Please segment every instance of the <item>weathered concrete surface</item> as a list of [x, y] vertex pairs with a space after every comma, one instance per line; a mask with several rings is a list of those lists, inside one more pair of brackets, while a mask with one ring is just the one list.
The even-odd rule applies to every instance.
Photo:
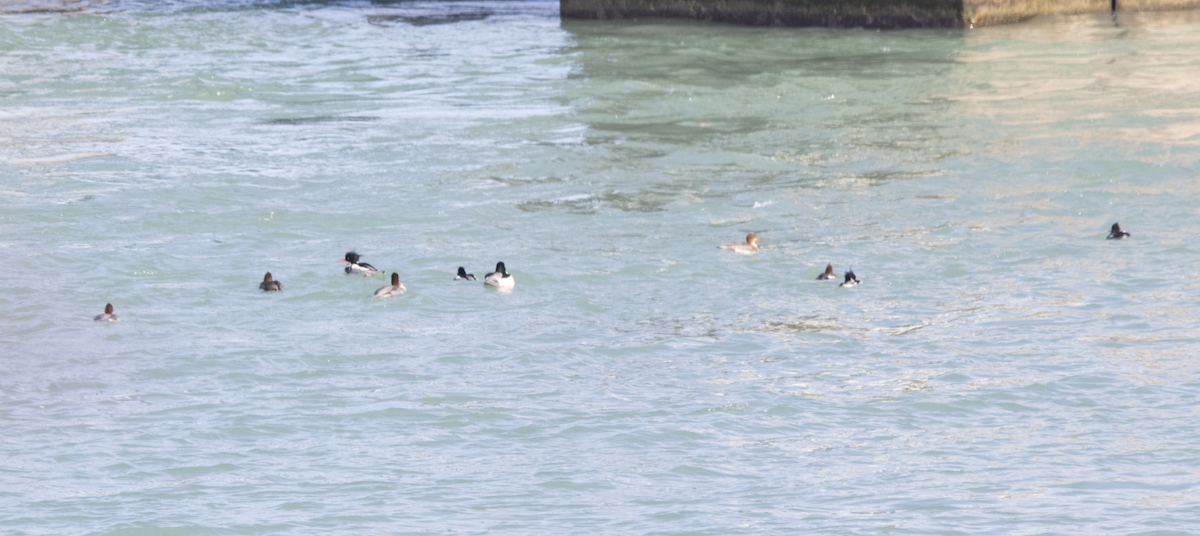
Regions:
[[1072, 14], [1088, 12], [1111, 11], [1111, 0], [963, 0], [963, 25], [969, 28], [978, 26], [1009, 23], [1027, 19], [1040, 14]]
[[950, 27], [962, 25], [961, 0], [686, 0], [560, 0], [561, 16], [565, 18], [596, 19], [621, 19], [658, 17], [692, 19], [762, 26], [811, 26], [889, 28], [914, 27]]
[[[925, 27], [971, 27], [1020, 21], [1041, 14], [1066, 14], [1107, 11], [1111, 10], [1112, 0], [560, 0], [561, 16], [565, 18], [592, 19], [677, 18], [763, 26], [810, 26], [888, 28]], [[1118, 9], [1132, 11], [1200, 8], [1200, 0], [1117, 0]]]

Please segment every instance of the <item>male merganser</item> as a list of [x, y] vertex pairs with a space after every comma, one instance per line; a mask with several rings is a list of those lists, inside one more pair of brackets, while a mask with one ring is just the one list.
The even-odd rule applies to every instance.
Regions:
[[1109, 240], [1117, 240], [1126, 238], [1131, 236], [1131, 234], [1127, 232], [1122, 231], [1118, 223], [1114, 223], [1111, 228], [1111, 231], [1107, 238]]
[[263, 280], [259, 287], [263, 291], [269, 292], [280, 291], [282, 290], [282, 286], [281, 282], [273, 280], [271, 272], [267, 272], [265, 275]]
[[736, 253], [748, 255], [757, 253], [759, 249], [755, 243], [762, 241], [754, 234], [752, 233], [746, 236], [746, 243], [730, 243], [718, 246], [721, 249], [730, 250]]
[[486, 274], [484, 284], [487, 286], [494, 286], [503, 289], [512, 289], [515, 284], [515, 279], [512, 275], [507, 273], [503, 262], [498, 262], [495, 269], [495, 272]]
[[119, 320], [119, 317], [113, 313], [113, 307], [110, 303], [105, 306], [104, 314], [97, 315], [94, 317], [94, 321], [100, 322], [102, 321], [106, 321], [110, 322]]
[[455, 280], [460, 280], [475, 281], [476, 277], [472, 274], [467, 274], [464, 267], [459, 267]]
[[375, 291], [374, 296], [382, 298], [389, 298], [404, 293], [406, 289], [403, 284], [400, 283], [398, 273], [393, 272], [391, 276], [391, 285], [381, 287]]
[[861, 283], [861, 281], [857, 279], [852, 269], [851, 271], [845, 272], [845, 281], [838, 286], [842, 287], [851, 287]]
[[351, 275], [361, 275], [367, 277], [382, 273], [370, 264], [359, 262], [359, 255], [352, 251], [346, 253], [343, 260], [337, 261], [338, 263], [345, 262], [349, 263], [345, 269], [345, 273]]
[[817, 276], [816, 280], [835, 280], [836, 276], [833, 270], [831, 263], [828, 263], [824, 273]]

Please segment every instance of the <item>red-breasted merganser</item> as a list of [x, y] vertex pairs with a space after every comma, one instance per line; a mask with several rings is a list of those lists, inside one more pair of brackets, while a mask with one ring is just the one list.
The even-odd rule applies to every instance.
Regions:
[[746, 243], [730, 243], [718, 246], [721, 249], [729, 250], [739, 254], [751, 255], [756, 253], [760, 250], [755, 243], [762, 241], [754, 234], [752, 233], [746, 236]]
[[404, 293], [406, 289], [403, 284], [400, 283], [398, 273], [393, 272], [391, 275], [391, 285], [381, 287], [375, 291], [374, 296], [381, 298], [389, 298]]
[[97, 315], [94, 317], [94, 321], [101, 322], [107, 322], [118, 321], [119, 317], [113, 313], [113, 307], [111, 303], [107, 303], [105, 307], [103, 314]]
[[282, 291], [282, 286], [281, 282], [273, 280], [272, 274], [268, 271], [265, 275], [263, 280], [259, 287], [262, 291], [269, 292]]
[[831, 263], [828, 263], [826, 268], [824, 272], [816, 277], [817, 280], [836, 280], [836, 276], [833, 270]]
[[344, 259], [336, 262], [345, 262], [349, 263], [344, 272], [349, 275], [361, 275], [367, 277], [383, 273], [368, 263], [359, 263], [359, 255], [352, 251], [346, 253]]

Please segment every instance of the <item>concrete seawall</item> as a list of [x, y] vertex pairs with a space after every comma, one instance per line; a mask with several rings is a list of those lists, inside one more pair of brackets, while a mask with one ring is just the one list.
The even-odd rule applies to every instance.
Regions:
[[[561, 16], [565, 18], [590, 19], [680, 18], [760, 26], [804, 26], [894, 28], [936, 27], [957, 28], [1016, 22], [1040, 14], [1067, 14], [1110, 11], [1114, 0], [560, 0]], [[1141, 11], [1200, 8], [1200, 0], [1116, 0], [1117, 10]]]

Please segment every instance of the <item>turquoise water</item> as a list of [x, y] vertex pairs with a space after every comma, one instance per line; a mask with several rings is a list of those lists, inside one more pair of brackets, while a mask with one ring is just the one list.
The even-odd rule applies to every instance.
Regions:
[[[1195, 534], [1197, 525], [1200, 259], [1200, 15], [1187, 12], [1053, 18], [963, 32], [745, 28], [707, 24], [561, 22], [556, 3], [129, 3], [93, 4], [76, 13], [7, 12], [0, 20], [0, 530], [9, 534]], [[381, 270], [398, 271], [409, 292], [388, 301], [370, 297], [385, 279], [346, 277], [335, 262], [352, 248]], [[482, 276], [501, 260], [518, 281], [510, 294], [451, 280], [458, 265]], [[850, 289], [813, 279], [827, 264], [855, 271], [864, 284]], [[760, 254], [742, 257], [715, 248], [754, 232], [764, 240]], [[256, 290], [266, 270], [285, 285], [278, 295]], [[1127, 241], [1104, 240], [1116, 220], [1134, 236]], [[109, 301], [122, 321], [92, 323]]]

